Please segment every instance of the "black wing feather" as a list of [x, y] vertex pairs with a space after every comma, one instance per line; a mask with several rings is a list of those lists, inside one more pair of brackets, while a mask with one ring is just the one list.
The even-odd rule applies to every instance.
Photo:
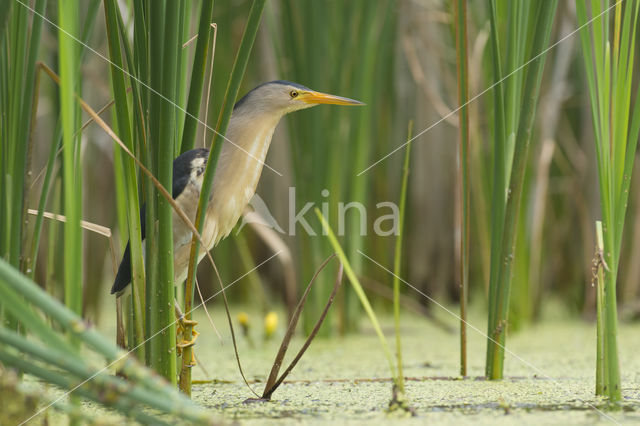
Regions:
[[[185, 152], [175, 159], [173, 163], [173, 179], [172, 196], [175, 200], [181, 194], [189, 181], [191, 173], [191, 166], [194, 159], [201, 158], [205, 158], [205, 165], [208, 158], [209, 150], [204, 148], [199, 148]], [[131, 276], [132, 272], [131, 265], [130, 243], [128, 241], [111, 290], [111, 294], [117, 293], [125, 289], [131, 281]], [[146, 234], [146, 223], [145, 216], [146, 206], [143, 204], [140, 211], [141, 229], [141, 239], [144, 241]]]

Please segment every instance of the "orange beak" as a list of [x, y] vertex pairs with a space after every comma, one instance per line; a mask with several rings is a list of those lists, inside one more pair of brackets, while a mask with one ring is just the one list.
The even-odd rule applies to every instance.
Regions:
[[311, 91], [299, 93], [299, 99], [306, 103], [313, 104], [324, 104], [347, 105], [357, 106], [360, 105], [366, 105], [359, 101], [351, 99], [333, 95], [324, 93]]

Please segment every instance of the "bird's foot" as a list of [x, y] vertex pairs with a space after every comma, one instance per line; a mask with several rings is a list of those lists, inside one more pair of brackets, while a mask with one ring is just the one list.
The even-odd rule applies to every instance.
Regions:
[[[183, 355], [183, 349], [194, 346], [199, 335], [199, 334], [196, 330], [192, 330], [192, 340], [184, 340], [184, 339], [176, 344], [177, 349], [179, 355]], [[192, 348], [191, 353], [191, 360], [188, 365], [191, 367], [197, 365], [195, 358], [195, 354]]]
[[178, 319], [178, 323], [181, 329], [184, 330], [186, 327], [187, 326], [195, 327], [198, 323], [198, 321], [194, 320], [187, 319], [183, 316]]
[[196, 330], [192, 330], [192, 339], [187, 341], [183, 339], [183, 340], [177, 343], [177, 347], [183, 349], [187, 347], [191, 347], [194, 346], [196, 341], [199, 334]]
[[[199, 335], [199, 333], [193, 328], [199, 323], [194, 320], [189, 320], [181, 316], [178, 320], [178, 332], [179, 336], [182, 336], [182, 340], [181, 340], [176, 343], [177, 351], [178, 355], [182, 355], [184, 347], [185, 348], [194, 346]], [[190, 340], [184, 340], [187, 325], [192, 327], [192, 335]], [[195, 351], [191, 350], [191, 360], [188, 366], [195, 366], [196, 364], [194, 352]]]

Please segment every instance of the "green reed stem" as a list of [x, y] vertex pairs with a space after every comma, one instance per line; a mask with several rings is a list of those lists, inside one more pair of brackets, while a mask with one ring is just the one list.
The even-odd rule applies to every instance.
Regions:
[[[377, 9], [366, 5], [361, 5], [363, 9], [357, 35], [363, 53], [363, 62], [353, 84], [358, 98], [366, 102], [374, 99], [378, 87], [375, 83], [376, 69], [376, 53], [379, 48], [378, 41], [375, 33]], [[361, 108], [357, 112], [353, 134], [352, 145], [352, 167], [356, 170], [362, 170], [366, 168], [369, 162], [372, 143], [372, 110], [368, 108]], [[362, 257], [357, 253], [364, 248], [365, 235], [361, 232], [362, 222], [367, 220], [357, 214], [352, 213], [347, 219], [347, 233], [345, 241], [345, 247], [354, 269], [357, 274], [362, 274]], [[345, 325], [347, 331], [356, 331], [361, 314], [357, 297], [345, 287]], [[350, 182], [348, 189], [350, 201], [365, 204], [367, 199], [368, 179], [364, 176], [354, 176], [346, 182]], [[315, 133], [321, 135], [322, 129]]]
[[202, 2], [197, 40], [190, 83], [187, 105], [187, 113], [182, 134], [181, 147], [182, 153], [194, 148], [198, 124], [197, 118], [199, 114], [203, 91], [204, 80], [208, 55], [210, 48], [210, 41], [211, 25], [213, 18], [213, 6], [214, 0]]
[[[99, 395], [96, 390], [101, 389], [105, 396], [101, 398], [101, 402], [106, 404], [111, 405], [121, 400], [130, 405], [143, 404], [153, 408], [179, 416], [185, 414], [190, 417], [189, 409], [184, 410], [182, 405], [176, 401], [167, 400], [164, 396], [142, 386], [129, 383], [119, 377], [113, 376], [107, 371], [102, 371], [87, 365], [79, 355], [71, 356], [52, 347], [46, 347], [22, 337], [16, 333], [0, 328], [0, 341], [15, 349], [22, 355], [31, 356], [44, 362], [50, 367], [58, 368], [82, 381], [91, 380], [90, 387]], [[195, 419], [202, 420], [202, 416], [198, 415]], [[126, 402], [130, 400], [135, 402]]]
[[[151, 340], [151, 366], [173, 384], [177, 384], [177, 364], [175, 342], [174, 287], [173, 223], [173, 211], [171, 205], [159, 192], [155, 190], [158, 222], [157, 237], [157, 280], [152, 291], [150, 323], [150, 334], [163, 330], [163, 332]], [[176, 108], [169, 100], [174, 101], [177, 81], [180, 77], [177, 71], [177, 58], [180, 47], [178, 34], [180, 2], [168, 0], [165, 4], [163, 22], [154, 23], [163, 27], [157, 32], [158, 38], [149, 42], [156, 48], [151, 51], [155, 57], [153, 63], [162, 62], [159, 91], [167, 100], [155, 94], [151, 95], [152, 104], [156, 103], [159, 110], [159, 119], [158, 132], [154, 137], [154, 155], [157, 166], [157, 178], [168, 191], [172, 188], [173, 164], [173, 155], [166, 155], [174, 152], [176, 117]], [[153, 5], [152, 9], [161, 5]], [[159, 19], [158, 15], [151, 19]], [[151, 228], [148, 232], [155, 232]]]
[[[22, 110], [21, 108], [22, 94], [20, 90], [11, 90], [6, 94], [7, 98], [9, 133], [8, 140], [16, 142], [8, 145], [8, 156], [7, 171], [10, 171], [7, 188], [10, 196], [6, 205], [8, 221], [7, 228], [8, 245], [6, 255], [13, 266], [20, 266], [23, 194], [24, 170], [26, 162], [26, 141], [20, 139], [20, 134], [26, 122], [26, 118], [20, 116]], [[19, 7], [14, 10], [14, 15], [11, 21], [11, 37], [7, 40], [10, 47], [9, 53], [18, 56], [7, 64], [10, 87], [19, 88], [24, 84], [25, 63], [24, 56], [27, 51], [27, 28], [28, 24], [27, 11], [23, 8]]]
[[400, 196], [398, 224], [398, 232], [395, 244], [394, 257], [393, 300], [395, 327], [397, 370], [397, 385], [399, 390], [403, 395], [405, 392], [402, 356], [400, 325], [400, 279], [402, 264], [402, 245], [403, 239], [407, 192], [410, 161], [411, 141], [413, 133], [413, 121], [410, 121], [408, 126], [407, 143], [405, 150], [405, 154]]
[[82, 213], [82, 168], [78, 146], [78, 138], [75, 131], [77, 127], [77, 106], [74, 100], [77, 75], [77, 50], [76, 41], [66, 34], [77, 35], [78, 16], [80, 5], [78, 1], [58, 2], [59, 24], [61, 28], [59, 32], [60, 80], [60, 99], [62, 123], [63, 145], [63, 164], [64, 208], [67, 221], [64, 227], [65, 254], [64, 259], [65, 281], [65, 302], [75, 313], [82, 314], [82, 278], [83, 262], [81, 261], [83, 252], [82, 231], [80, 224]]
[[487, 364], [487, 373], [490, 379], [501, 379], [503, 375], [504, 353], [508, 321], [509, 299], [511, 287], [519, 209], [522, 195], [527, 159], [535, 113], [546, 55], [539, 55], [548, 44], [549, 38], [557, 4], [557, 0], [537, 4], [534, 22], [535, 27], [531, 50], [531, 57], [535, 59], [527, 67], [517, 131], [515, 138], [515, 145], [507, 194], [502, 236], [499, 254], [499, 266], [497, 283], [494, 292], [494, 299], [490, 301], [490, 309], [495, 311], [494, 323], [490, 325], [488, 344], [492, 349], [488, 351]]
[[[489, 289], [488, 336], [492, 337], [497, 326], [497, 293], [500, 263], [500, 246], [502, 239], [504, 219], [506, 185], [505, 168], [506, 134], [505, 125], [504, 86], [497, 83], [503, 79], [502, 67], [500, 57], [500, 46], [496, 7], [496, 1], [488, 1], [491, 34], [490, 35], [493, 78], [494, 118], [494, 130], [493, 187], [491, 205], [491, 249]], [[485, 375], [490, 377], [490, 366], [489, 359], [493, 359], [495, 346], [488, 341], [485, 368]]]
[[[135, 359], [107, 340], [98, 332], [83, 321], [81, 317], [71, 311], [54, 299], [5, 261], [0, 259], [0, 293], [3, 297], [20, 295], [29, 303], [35, 306], [48, 315], [67, 332], [73, 336], [75, 342], [81, 342], [102, 356], [109, 365], [114, 367], [130, 380], [146, 388], [154, 391], [159, 399], [163, 400], [164, 408], [170, 412], [183, 410], [198, 410], [197, 406], [191, 401], [179, 393], [162, 378], [150, 370], [145, 368]], [[43, 342], [56, 350], [77, 353], [77, 351], [69, 349], [68, 344], [60, 342], [55, 331], [41, 320], [33, 320], [34, 316], [29, 314], [30, 310], [19, 304], [9, 304], [5, 306], [13, 314], [25, 319], [24, 323], [31, 332], [39, 336]], [[194, 419], [198, 418], [202, 419], [206, 417], [201, 411]]]
[[[222, 136], [226, 133], [227, 128], [246, 68], [255, 39], [266, 0], [254, 0], [249, 15], [245, 29], [231, 73], [213, 140], [204, 176], [194, 225], [200, 234], [202, 232], [204, 224], [203, 218], [207, 208], [213, 184], [213, 180], [223, 142]], [[186, 319], [191, 319], [195, 273], [199, 248], [199, 244], [194, 234], [192, 241], [187, 279], [185, 290], [185, 305], [184, 310]], [[180, 389], [188, 395], [191, 395], [191, 370], [190, 364], [193, 347], [186, 347], [183, 352], [179, 383]], [[184, 332], [184, 339], [190, 341], [193, 337], [191, 325], [186, 325]]]
[[[38, 211], [33, 228], [33, 233], [30, 248], [26, 255], [25, 261], [26, 263], [22, 269], [27, 272], [30, 278], [34, 277], [37, 264], [38, 249], [40, 245], [42, 226], [44, 217], [43, 215], [51, 186], [51, 181], [55, 167], [58, 151], [60, 147], [62, 138], [62, 133], [60, 117], [58, 117], [51, 141], [51, 147], [47, 162], [46, 169], [38, 204]], [[91, 0], [84, 22], [81, 40], [83, 44], [79, 49], [78, 73], [81, 69], [81, 61], [86, 51], [85, 47], [91, 34], [96, 15], [99, 4], [99, 0]], [[37, 111], [39, 96], [39, 82], [41, 66], [36, 62], [36, 70], [34, 88], [34, 100], [32, 109], [34, 115]], [[32, 33], [32, 40], [39, 40], [39, 38]], [[36, 11], [40, 13], [42, 12], [36, 7]], [[31, 127], [33, 128], [34, 122], [32, 120]], [[76, 89], [80, 83], [78, 80]], [[25, 188], [26, 191], [31, 188]]]
[[[129, 240], [129, 246], [131, 255], [132, 271], [133, 324], [135, 332], [133, 339], [139, 359], [144, 360], [145, 356], [143, 343], [145, 339], [144, 328], [144, 310], [142, 304], [145, 299], [144, 276], [141, 235], [141, 224], [137, 175], [134, 161], [118, 149], [113, 155], [118, 155], [122, 164], [127, 198], [126, 207], [128, 220]], [[115, 0], [104, 0], [105, 20], [111, 65], [111, 76], [115, 105], [115, 115], [119, 137], [131, 151], [135, 153], [135, 148], [124, 74], [121, 70], [123, 66], [121, 43], [118, 30], [117, 7]]]
[[[2, 141], [0, 155], [0, 184], [3, 192], [0, 204], [0, 257], [7, 259], [16, 267], [26, 270], [27, 264], [26, 234], [28, 229], [26, 212], [27, 178], [31, 147], [31, 131], [33, 123], [34, 86], [36, 62], [40, 44], [42, 22], [42, 18], [34, 14], [30, 22], [31, 12], [18, 4], [12, 5], [5, 2], [0, 6], [3, 10], [0, 14], [0, 29], [3, 33], [0, 37], [0, 74], [2, 74], [0, 86], [0, 140]], [[6, 325], [17, 331], [19, 324], [15, 317], [5, 316]], [[41, 13], [45, 7], [45, 0], [38, 0], [32, 6]]]
[[615, 3], [615, 15], [613, 33], [614, 38], [611, 46], [609, 27], [611, 8], [609, 2], [592, 2], [590, 6], [593, 23], [588, 25], [587, 5], [583, 2], [576, 2], [578, 20], [582, 27], [580, 32], [591, 104], [599, 182], [604, 250], [604, 260], [608, 267], [604, 275], [603, 298], [604, 304], [601, 328], [603, 335], [598, 342], [598, 352], [604, 346], [602, 365], [596, 365], [596, 393], [601, 391], [613, 402], [621, 401], [620, 376], [617, 343], [617, 312], [616, 287], [629, 190], [640, 128], [640, 87], [635, 98], [635, 103], [631, 104], [637, 23], [640, 9], [640, 0]]
[[[113, 392], [112, 388], [105, 389], [98, 387], [94, 390], [86, 390], [80, 387], [73, 392], [75, 394], [108, 406], [112, 406], [124, 414], [135, 419], [143, 424], [154, 425], [169, 425], [157, 417], [147, 414], [140, 410], [136, 402], [122, 399], [118, 399], [112, 402], [105, 399], [105, 392]], [[74, 387], [76, 381], [56, 371], [41, 367], [31, 362], [24, 359], [20, 356], [13, 355], [4, 351], [0, 350], [0, 360], [8, 365], [11, 365], [19, 370], [32, 375], [57, 386], [63, 389], [69, 389]]]

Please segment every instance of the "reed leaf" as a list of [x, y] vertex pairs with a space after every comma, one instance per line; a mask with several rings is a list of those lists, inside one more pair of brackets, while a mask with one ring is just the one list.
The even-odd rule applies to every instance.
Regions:
[[[499, 197], [505, 196], [504, 213], [504, 222], [495, 224], [502, 227], [499, 250], [494, 253], [492, 245], [492, 268], [497, 267], [497, 271], [492, 270], [491, 291], [486, 369], [487, 376], [492, 379], [501, 379], [503, 375], [504, 352], [508, 322], [509, 300], [513, 270], [518, 217], [523, 188], [528, 153], [545, 58], [543, 51], [547, 47], [557, 4], [557, 0], [535, 4], [531, 22], [534, 27], [531, 31], [533, 36], [530, 52], [531, 61], [527, 66], [524, 81], [522, 101], [519, 108], [512, 161], [508, 159], [508, 148], [506, 151], [502, 171], [507, 171], [510, 175], [505, 193], [494, 183], [494, 208], [502, 212], [502, 204]], [[526, 37], [521, 40], [526, 43]], [[506, 124], [512, 124], [506, 119]]]
[[213, 18], [213, 0], [202, 2], [197, 40], [190, 82], [188, 99], [187, 103], [186, 114], [181, 141], [181, 152], [183, 153], [194, 148], [196, 136], [196, 131], [199, 124], [197, 118], [199, 114], [203, 91], [204, 79], [210, 43], [211, 25]]
[[82, 231], [80, 225], [82, 214], [82, 164], [80, 160], [79, 139], [76, 133], [78, 112], [78, 107], [74, 100], [77, 76], [76, 72], [78, 60], [76, 42], [71, 36], [78, 36], [77, 25], [79, 21], [79, 15], [80, 5], [78, 1], [58, 2], [59, 27], [60, 83], [60, 108], [62, 120], [63, 152], [63, 173], [64, 213], [67, 217], [67, 222], [64, 228], [64, 235], [65, 253], [64, 260], [65, 282], [65, 302], [75, 313], [82, 314], [82, 273], [83, 269], [82, 254]]
[[[0, 289], [3, 295], [21, 295], [31, 305], [47, 315], [73, 337], [75, 342], [80, 342], [97, 353], [111, 366], [115, 367], [130, 380], [150, 390], [154, 391], [168, 412], [199, 412], [192, 418], [201, 420], [206, 417], [193, 402], [179, 393], [163, 379], [150, 370], [143, 367], [132, 357], [107, 340], [97, 331], [82, 320], [82, 318], [55, 300], [4, 260], [0, 260]], [[60, 344], [53, 329], [40, 320], [26, 323], [30, 327], [29, 331], [38, 335], [50, 348], [70, 354], [77, 354], [77, 349], [70, 352], [66, 344]], [[20, 304], [5, 305], [14, 314], [22, 314], [24, 307]], [[71, 389], [76, 383], [72, 382], [66, 389]], [[85, 378], [94, 379], [90, 375]]]
[[411, 142], [413, 131], [413, 123], [411, 120], [408, 126], [407, 141], [401, 185], [399, 205], [398, 232], [395, 243], [394, 257], [393, 282], [393, 301], [395, 325], [396, 349], [397, 371], [397, 384], [399, 391], [403, 394], [405, 393], [404, 382], [400, 326], [400, 279], [402, 264], [402, 249], [404, 230], [406, 203], [410, 162]]
[[384, 353], [388, 362], [391, 376], [396, 386], [399, 382], [398, 371], [394, 365], [392, 354], [377, 317], [365, 293], [360, 282], [336, 237], [334, 232], [318, 208], [315, 208], [316, 215], [320, 221], [330, 243], [344, 268], [344, 272], [352, 286], [354, 291], [358, 298], [373, 327], [375, 332], [378, 337]]
[[[29, 21], [29, 11], [19, 5], [13, 6], [5, 2], [0, 13], [0, 29], [3, 33], [0, 37], [0, 74], [2, 74], [0, 85], [0, 136], [2, 143], [0, 166], [0, 182], [3, 192], [0, 208], [0, 256], [9, 260], [11, 264], [26, 271], [27, 266], [27, 222], [25, 197], [27, 193], [27, 174], [32, 146], [30, 137], [33, 121], [35, 98], [35, 76], [36, 62], [39, 51], [42, 25], [42, 18], [35, 13]], [[16, 317], [6, 316], [9, 328], [18, 329], [18, 323]], [[38, 0], [33, 6], [41, 14], [47, 3], [43, 0]]]
[[[62, 138], [60, 117], [58, 117], [51, 141], [51, 146], [45, 171], [45, 176], [43, 180], [38, 206], [38, 213], [33, 228], [33, 232], [31, 236], [31, 244], [28, 252], [25, 256], [25, 265], [23, 269], [32, 279], [35, 275], [37, 262], [38, 249], [40, 246], [40, 241], [43, 221], [44, 217], [43, 215], [51, 186], [51, 180], [54, 175], [55, 167], [61, 144]], [[77, 65], [80, 72], [82, 58], [86, 52], [86, 45], [91, 34], [99, 6], [100, 0], [92, 0], [90, 1], [83, 25], [82, 35], [80, 39], [81, 43], [78, 54], [80, 58]], [[34, 93], [33, 114], [37, 111], [39, 97], [38, 88]], [[36, 72], [35, 76], [36, 80], [40, 78], [41, 67], [36, 62]], [[32, 189], [36, 182], [32, 181], [26, 189], [28, 191]], [[34, 84], [39, 87], [38, 81]], [[32, 121], [32, 128], [35, 123]], [[35, 39], [34, 34], [31, 39]], [[32, 131], [30, 137], [33, 138]]]
[[[75, 380], [64, 375], [56, 371], [36, 364], [19, 356], [0, 350], [0, 361], [21, 371], [64, 389], [72, 389], [75, 385]], [[117, 400], [112, 403], [105, 403], [104, 397], [101, 395], [109, 391], [109, 388], [98, 387], [97, 391], [88, 391], [81, 388], [75, 390], [74, 394], [115, 408], [124, 414], [137, 420], [142, 424], [155, 425], [163, 425], [169, 424], [156, 417], [145, 413], [136, 408], [135, 403], [128, 402], [124, 402]], [[76, 405], [71, 407], [77, 409]]]
[[[623, 233], [627, 207], [628, 195], [640, 128], [640, 87], [632, 105], [631, 100], [637, 23], [640, 9], [640, 1], [631, 0], [611, 5], [607, 2], [592, 2], [589, 9], [584, 2], [576, 1], [578, 21], [582, 27], [580, 33], [592, 113], [600, 194], [604, 253], [603, 260], [608, 267], [604, 272], [604, 284], [598, 283], [604, 292], [599, 299], [603, 299], [603, 306], [599, 306], [598, 339], [598, 361], [596, 369], [596, 394], [605, 394], [612, 403], [622, 399], [617, 341], [617, 277], [621, 254]], [[612, 10], [615, 14], [613, 31], [608, 27]]]
[[[117, 162], [122, 166], [126, 202], [122, 205], [126, 210], [128, 220], [129, 246], [131, 257], [133, 313], [132, 323], [135, 329], [133, 339], [139, 359], [145, 360], [143, 343], [145, 339], [144, 328], [144, 311], [141, 304], [145, 299], [145, 290], [142, 252], [140, 212], [137, 175], [134, 161], [117, 149], [113, 156], [118, 158]], [[104, 4], [107, 35], [111, 65], [111, 79], [115, 104], [115, 122], [118, 129], [117, 133], [123, 142], [131, 151], [135, 151], [134, 136], [131, 121], [125, 79], [123, 72], [123, 60], [120, 46], [129, 44], [127, 40], [120, 40], [118, 29], [119, 25], [117, 3], [113, 0], [105, 0]]]

